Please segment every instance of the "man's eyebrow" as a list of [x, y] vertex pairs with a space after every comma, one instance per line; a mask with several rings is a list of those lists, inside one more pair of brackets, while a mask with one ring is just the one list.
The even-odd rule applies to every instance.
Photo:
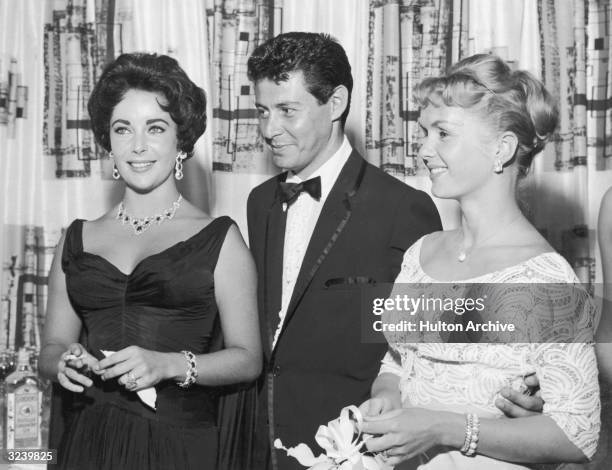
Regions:
[[[464, 123], [460, 121], [456, 121], [441, 119], [434, 121], [429, 125], [432, 127], [437, 127], [440, 125], [449, 124], [457, 126], [462, 126], [465, 124]], [[421, 121], [417, 120], [418, 125], [424, 128], [425, 127]]]
[[275, 107], [282, 107], [299, 105], [302, 104], [298, 101], [284, 101], [275, 104]]
[[[300, 106], [302, 102], [298, 101], [281, 101], [283, 102], [274, 103], [272, 106], [275, 108], [280, 108], [290, 106]], [[255, 102], [255, 106], [261, 108], [266, 109], [270, 109], [266, 106], [258, 102]]]

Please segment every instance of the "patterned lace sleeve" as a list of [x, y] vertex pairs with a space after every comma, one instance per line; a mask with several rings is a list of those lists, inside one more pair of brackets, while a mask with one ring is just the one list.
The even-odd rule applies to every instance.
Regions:
[[406, 371], [402, 365], [401, 356], [399, 352], [390, 345], [386, 354], [382, 360], [379, 375], [385, 373], [390, 373], [395, 375], [401, 378]]
[[402, 283], [419, 282], [419, 273], [421, 269], [419, 259], [421, 246], [425, 236], [423, 236], [407, 249], [404, 255], [400, 272], [396, 278], [394, 283]]
[[542, 397], [545, 403], [543, 412], [552, 418], [573, 444], [577, 447], [590, 459], [594, 455], [597, 445], [600, 428], [600, 405], [597, 364], [592, 343], [549, 343], [536, 345], [534, 358], [536, 374], [539, 379]]

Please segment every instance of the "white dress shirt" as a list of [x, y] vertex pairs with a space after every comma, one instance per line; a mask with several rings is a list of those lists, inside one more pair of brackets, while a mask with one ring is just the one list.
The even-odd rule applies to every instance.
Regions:
[[[306, 251], [323, 206], [342, 169], [346, 163], [352, 151], [352, 146], [345, 135], [341, 147], [318, 169], [307, 179], [321, 177], [321, 197], [318, 201], [306, 192], [301, 192], [293, 203], [287, 209], [287, 216], [284, 241], [282, 282], [282, 301], [279, 313], [279, 323], [274, 336], [273, 345], [274, 349], [281, 330]], [[286, 182], [291, 183], [299, 183], [303, 181], [300, 177], [293, 173], [289, 173]]]

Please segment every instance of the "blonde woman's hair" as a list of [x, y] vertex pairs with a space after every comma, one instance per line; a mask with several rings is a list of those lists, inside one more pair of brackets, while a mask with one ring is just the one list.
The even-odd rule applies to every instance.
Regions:
[[555, 102], [542, 83], [530, 73], [522, 70], [512, 71], [504, 61], [495, 55], [477, 54], [466, 58], [450, 67], [446, 75], [424, 79], [416, 88], [416, 98], [422, 108], [431, 105], [458, 106], [479, 113], [500, 132], [511, 131], [517, 136], [518, 144], [514, 158], [507, 162], [506, 166], [516, 161], [519, 177], [523, 177], [528, 173], [533, 157], [541, 151], [556, 129], [558, 118]]

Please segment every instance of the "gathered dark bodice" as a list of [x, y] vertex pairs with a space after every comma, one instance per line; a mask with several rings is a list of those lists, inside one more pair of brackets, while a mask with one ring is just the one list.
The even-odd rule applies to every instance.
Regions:
[[[209, 352], [216, 335], [218, 309], [215, 301], [214, 272], [219, 253], [227, 232], [233, 221], [228, 217], [219, 217], [191, 237], [144, 259], [127, 275], [103, 257], [84, 251], [82, 237], [83, 220], [75, 220], [68, 229], [62, 259], [70, 301], [83, 323], [88, 351], [99, 359], [103, 357], [101, 350], [117, 351], [131, 345], [158, 352], [176, 352], [187, 350], [200, 354]], [[186, 390], [169, 381], [159, 383], [156, 387], [158, 395], [156, 412], [150, 410], [137, 399], [134, 393], [126, 392], [114, 379], [104, 383], [95, 377], [95, 385], [85, 393], [84, 400], [96, 403], [111, 403], [155, 421], [195, 425], [214, 421], [216, 406], [216, 394], [206, 387], [195, 386]]]

